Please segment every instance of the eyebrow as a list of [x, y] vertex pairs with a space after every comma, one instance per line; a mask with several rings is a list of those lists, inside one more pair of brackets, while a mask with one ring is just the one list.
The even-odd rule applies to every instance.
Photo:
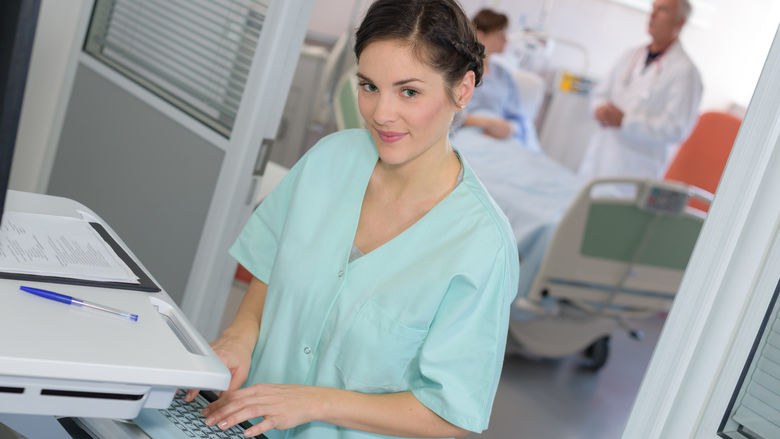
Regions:
[[[399, 86], [404, 85], [411, 82], [425, 82], [421, 80], [416, 78], [407, 78], [409, 79], [404, 79], [393, 83], [393, 86]], [[369, 78], [361, 73], [357, 73], [357, 77], [361, 80], [370, 82], [374, 82]]]

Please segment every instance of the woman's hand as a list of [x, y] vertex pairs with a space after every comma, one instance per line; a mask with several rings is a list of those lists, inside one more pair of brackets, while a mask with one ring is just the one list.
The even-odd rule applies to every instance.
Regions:
[[223, 430], [242, 422], [257, 417], [262, 417], [265, 419], [246, 431], [247, 436], [255, 436], [272, 429], [286, 430], [321, 418], [321, 408], [324, 403], [328, 389], [319, 387], [296, 385], [256, 384], [239, 390], [223, 392], [218, 400], [205, 407], [202, 412], [208, 425], [216, 425]]
[[[247, 436], [258, 435], [272, 429], [284, 430], [315, 421], [323, 422], [351, 429], [392, 436], [415, 437], [457, 437], [465, 435], [469, 432], [449, 423], [419, 402], [410, 391], [386, 394], [366, 394], [334, 388], [298, 385], [257, 384], [234, 391], [223, 392], [218, 400], [210, 404], [202, 411], [208, 425], [216, 425], [223, 430], [244, 421], [261, 416], [263, 421], [246, 430]], [[403, 414], [403, 422], [399, 422], [398, 413]]]
[[[227, 391], [238, 389], [246, 381], [251, 363], [251, 357], [254, 345], [249, 346], [240, 339], [227, 334], [224, 334], [210, 344], [219, 358], [228, 369], [231, 375], [231, 379]], [[192, 401], [200, 391], [196, 389], [192, 389], [187, 392], [184, 398], [185, 401]]]
[[217, 355], [231, 373], [231, 378], [227, 391], [238, 389], [246, 381], [251, 363], [251, 358], [254, 347], [254, 343], [248, 343], [244, 340], [226, 333], [210, 344]]
[[504, 119], [498, 118], [489, 118], [484, 125], [483, 132], [487, 135], [493, 137], [497, 139], [504, 139], [510, 137], [513, 133], [514, 129], [510, 122]]
[[[254, 348], [258, 338], [260, 324], [267, 288], [267, 284], [253, 277], [231, 325], [224, 331], [220, 337], [211, 343], [212, 348], [228, 369], [231, 375], [228, 391], [237, 389], [246, 382]], [[189, 390], [183, 399], [188, 402], [193, 400], [198, 394], [199, 390]]]

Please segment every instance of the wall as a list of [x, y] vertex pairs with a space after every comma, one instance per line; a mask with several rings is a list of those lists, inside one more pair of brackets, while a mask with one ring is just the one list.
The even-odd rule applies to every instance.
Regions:
[[41, 4], [22, 110], [19, 124], [9, 185], [11, 189], [33, 192], [42, 192], [48, 179], [47, 175], [51, 159], [51, 153], [48, 149], [52, 127], [55, 123], [56, 111], [66, 77], [71, 54], [70, 50], [78, 34], [79, 19], [82, 15], [82, 9], [92, 0], [70, 0], [66, 2], [58, 0], [43, 0]]
[[369, 2], [368, 0], [316, 0], [309, 27], [309, 32], [312, 33], [330, 37], [334, 40], [342, 33], [349, 29], [355, 29], [352, 23], [356, 23], [363, 14]]
[[713, 18], [712, 26], [708, 29], [691, 29], [686, 41], [689, 45], [692, 55], [702, 72], [705, 82], [705, 102], [711, 102], [713, 106], [732, 100], [746, 107], [752, 95], [765, 61], [773, 38], [780, 22], [780, 3], [776, 0], [755, 0], [743, 1], [719, 0], [719, 9]]

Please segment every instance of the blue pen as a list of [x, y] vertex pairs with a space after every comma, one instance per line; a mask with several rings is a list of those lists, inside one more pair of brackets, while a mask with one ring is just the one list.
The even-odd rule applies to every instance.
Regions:
[[93, 309], [106, 312], [134, 321], [138, 321], [138, 315], [126, 312], [106, 306], [97, 304], [69, 296], [46, 290], [24, 286], [20, 286], [20, 290], [52, 300], [75, 306], [92, 308]]

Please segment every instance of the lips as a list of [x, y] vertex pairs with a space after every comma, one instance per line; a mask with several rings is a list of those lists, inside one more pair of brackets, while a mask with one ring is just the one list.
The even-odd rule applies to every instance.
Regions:
[[406, 133], [399, 132], [395, 132], [383, 131], [377, 130], [377, 133], [381, 141], [385, 143], [393, 143], [398, 141], [405, 137]]

